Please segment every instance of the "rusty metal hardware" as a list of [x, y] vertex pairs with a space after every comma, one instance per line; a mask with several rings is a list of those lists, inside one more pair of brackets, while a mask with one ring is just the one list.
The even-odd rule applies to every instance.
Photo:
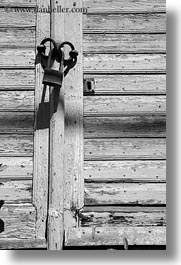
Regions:
[[[62, 85], [63, 77], [66, 76], [70, 69], [74, 67], [77, 62], [77, 59], [78, 53], [75, 49], [73, 44], [72, 43], [67, 41], [60, 43], [55, 42], [52, 38], [45, 38], [40, 44], [37, 48], [38, 53], [40, 57], [40, 61], [42, 66], [44, 70], [43, 84], [46, 85], [56, 87], [61, 87]], [[69, 58], [65, 60], [64, 47], [66, 45], [67, 45], [72, 49], [69, 53]], [[48, 42], [50, 42], [53, 46], [50, 51], [48, 56], [47, 54], [46, 56], [46, 45], [44, 45]], [[60, 66], [58, 70], [52, 69], [53, 66], [55, 62], [59, 62]], [[65, 71], [64, 67], [66, 67]]]

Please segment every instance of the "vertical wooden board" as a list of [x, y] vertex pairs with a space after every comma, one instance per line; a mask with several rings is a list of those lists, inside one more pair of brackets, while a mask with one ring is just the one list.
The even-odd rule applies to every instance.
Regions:
[[[65, 209], [67, 209], [65, 217], [65, 230], [69, 229], [69, 228], [74, 226], [75, 218], [70, 218], [75, 214], [74, 210], [79, 209], [83, 207], [84, 199], [84, 189], [83, 166], [83, 61], [82, 54], [83, 50], [82, 45], [82, 13], [72, 14], [65, 14], [65, 33], [64, 38], [71, 41], [74, 45], [79, 54], [77, 59], [77, 63], [73, 69], [71, 69], [64, 81], [65, 87], [65, 180], [64, 201], [65, 205]], [[82, 0], [78, 0], [76, 3], [76, 7], [81, 8], [82, 6]], [[70, 6], [74, 6], [73, 5], [75, 1], [69, 1]]]
[[[33, 203], [37, 209], [36, 230], [36, 238], [44, 239], [45, 237], [47, 214], [48, 187], [48, 156], [49, 134], [49, 94], [47, 89], [46, 92], [42, 85], [43, 71], [41, 65], [37, 62], [36, 67], [35, 105], [35, 121], [34, 144], [34, 163], [33, 186]], [[36, 30], [36, 46], [38, 46], [43, 39], [50, 36], [50, 14], [46, 13], [37, 13]], [[44, 5], [46, 6], [50, 5], [50, 0], [38, 0], [37, 3], [38, 6]]]
[[[64, 218], [63, 214], [64, 206], [64, 187], [63, 183], [64, 173], [64, 84], [61, 88], [57, 87], [50, 87], [50, 149], [49, 162], [50, 160], [49, 171], [49, 198], [48, 207], [47, 232], [48, 250], [61, 250], [63, 246], [64, 227], [63, 224]], [[57, 13], [51, 13], [51, 38], [58, 42], [64, 35], [64, 22], [65, 16]], [[51, 8], [53, 8], [57, 5], [61, 5], [64, 6], [64, 1], [51, 1]]]

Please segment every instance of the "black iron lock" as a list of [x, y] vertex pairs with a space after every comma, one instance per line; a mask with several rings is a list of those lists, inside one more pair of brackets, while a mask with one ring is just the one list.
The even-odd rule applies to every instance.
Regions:
[[[55, 52], [53, 48], [52, 50], [50, 50], [48, 58], [47, 66], [44, 71], [43, 83], [44, 85], [60, 87], [62, 86], [63, 76], [63, 71], [62, 67], [60, 67], [59, 71], [51, 68], [54, 63], [56, 59], [55, 55], [54, 54]], [[61, 61], [60, 63], [62, 66], [63, 62], [63, 50], [62, 52]]]
[[[45, 38], [37, 48], [39, 55], [40, 53], [41, 59], [41, 63], [44, 70], [43, 84], [46, 85], [56, 87], [60, 87], [62, 86], [63, 78], [68, 72], [70, 69], [74, 67], [77, 61], [78, 52], [75, 49], [72, 43], [68, 42], [56, 43], [53, 39], [49, 38]], [[70, 46], [71, 50], [69, 53], [70, 58], [66, 59], [65, 58], [63, 47], [66, 45]], [[48, 41], [52, 43], [53, 47], [50, 51], [48, 57], [45, 53], [46, 49], [45, 43], [48, 42]], [[60, 64], [59, 69], [59, 70], [52, 69], [53, 64], [54, 65], [55, 61], [59, 63]], [[65, 73], [64, 70], [64, 66], [67, 67]]]

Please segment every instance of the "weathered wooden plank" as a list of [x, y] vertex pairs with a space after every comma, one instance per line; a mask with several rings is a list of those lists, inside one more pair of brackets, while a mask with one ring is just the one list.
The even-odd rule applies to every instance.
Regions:
[[146, 12], [165, 12], [166, 10], [166, 1], [164, 0], [158, 0], [154, 1], [154, 0], [149, 1], [145, 0], [140, 0], [136, 1], [130, 0], [125, 1], [123, 0], [104, 0], [104, 2], [100, 0], [84, 0], [83, 3], [83, 7], [88, 9], [88, 13], [112, 13], [116, 12], [125, 13], [131, 12], [129, 13], [134, 13], [139, 12], [137, 13]]
[[130, 159], [128, 160], [135, 159], [155, 159], [153, 160], [161, 159], [165, 159], [166, 155], [166, 139], [152, 138], [153, 139], [147, 138], [122, 138], [120, 139], [88, 139], [84, 140], [84, 159], [87, 160], [118, 160], [122, 159], [125, 160]]
[[0, 47], [7, 48], [15, 48], [20, 47], [20, 48], [24, 47], [29, 48], [34, 48], [35, 46], [35, 31], [34, 29], [14, 28], [0, 28], [0, 36], [1, 34], [0, 43]]
[[85, 54], [84, 57], [84, 73], [92, 73], [96, 74], [105, 73], [151, 73], [158, 73], [163, 72], [163, 74], [166, 70], [166, 55], [162, 54], [93, 54]]
[[[63, 178], [64, 178], [64, 230], [76, 226], [76, 220], [73, 208], [79, 209], [84, 206], [84, 195], [83, 158], [83, 55], [82, 34], [83, 36], [82, 14], [80, 13], [75, 16], [74, 14], [66, 14], [64, 20], [65, 26], [64, 31], [65, 29], [64, 38], [69, 40], [74, 44], [76, 49], [79, 51], [79, 55], [77, 59], [77, 63], [73, 70], [71, 70], [64, 80], [65, 90], [65, 151], [64, 158], [65, 156], [64, 174]], [[77, 5], [80, 9], [82, 6], [82, 0], [74, 1], [75, 0], [70, 0], [68, 4], [71, 6]]]
[[132, 116], [127, 117], [86, 117], [84, 120], [84, 138], [106, 138], [127, 137], [166, 137], [166, 116]]
[[32, 180], [27, 180], [19, 181], [21, 180], [15, 181], [10, 181], [6, 180], [8, 181], [0, 182], [0, 200], [3, 200], [5, 204], [6, 203], [26, 203], [24, 202], [30, 203], [32, 200]]
[[13, 70], [8, 69], [10, 70], [0, 70], [0, 90], [33, 90], [35, 85], [34, 83], [35, 77], [35, 71], [33, 70], [27, 70], [11, 69]]
[[0, 5], [0, 7], [35, 7], [36, 5], [36, 0], [1, 0]]
[[19, 27], [24, 28], [31, 27], [35, 27], [36, 14], [32, 8], [26, 8], [26, 9], [23, 13], [22, 11], [18, 9], [0, 8], [0, 15], [1, 19], [0, 24], [0, 28], [10, 28]]
[[94, 116], [92, 117], [99, 116], [127, 116], [152, 115], [165, 115], [166, 113], [166, 97], [164, 96], [108, 96], [97, 96], [93, 97], [89, 96], [85, 96], [87, 97], [84, 97], [84, 116]]
[[32, 91], [0, 91], [0, 99], [1, 97], [0, 106], [0, 111], [34, 111], [34, 92]]
[[4, 135], [0, 135], [0, 157], [9, 156], [29, 156], [31, 157], [33, 153], [33, 136], [31, 135], [10, 135], [6, 134]]
[[85, 205], [117, 205], [115, 204], [122, 205], [159, 205], [166, 204], [166, 184], [162, 183], [161, 184], [157, 183], [148, 183], [150, 184], [142, 183], [87, 183], [85, 185]]
[[9, 134], [11, 133], [16, 134], [14, 133], [27, 134], [31, 134], [33, 133], [34, 123], [34, 113], [32, 112], [0, 112], [0, 134], [5, 134], [5, 133]]
[[84, 53], [164, 53], [166, 50], [166, 34], [84, 34], [83, 41], [83, 49]]
[[6, 204], [8, 205], [3, 205], [0, 210], [0, 219], [3, 221], [4, 225], [2, 228], [3, 231], [0, 234], [1, 239], [34, 239], [35, 237], [35, 230], [36, 212], [35, 208], [30, 204], [19, 204], [21, 205], [16, 204], [10, 205]]
[[[37, 62], [35, 72], [36, 72], [35, 79], [35, 119], [34, 142], [34, 160], [33, 164], [34, 168], [33, 177], [33, 204], [37, 208], [36, 231], [36, 238], [45, 238], [47, 222], [48, 196], [49, 157], [49, 122], [50, 116], [49, 108], [50, 110], [49, 101], [49, 93], [48, 89], [45, 89], [42, 83], [44, 72], [39, 62], [38, 64]], [[43, 39], [50, 37], [50, 14], [46, 13], [38, 12], [36, 18], [36, 47], [40, 44]], [[37, 6], [50, 6], [50, 0], [37, 0]]]
[[96, 14], [98, 15], [90, 14], [84, 15], [83, 18], [84, 33], [110, 33], [114, 32], [121, 33], [165, 33], [166, 31], [166, 18], [165, 14], [148, 13], [146, 14]]
[[32, 178], [33, 174], [33, 163], [32, 158], [28, 157], [0, 157], [0, 180], [5, 179], [21, 179]]
[[166, 180], [166, 161], [105, 161], [84, 161], [84, 178], [86, 182], [123, 182], [165, 182]]
[[1, 56], [0, 67], [1, 69], [8, 68], [34, 68], [35, 62], [35, 53], [34, 49], [29, 48], [27, 49], [20, 48], [12, 49], [5, 49], [1, 48], [0, 51], [0, 58]]
[[4, 240], [0, 240], [0, 249], [4, 249], [6, 250], [13, 249], [17, 250], [18, 249], [45, 249], [47, 248], [46, 239], [2, 239]]
[[105, 227], [99, 227], [93, 228], [89, 227], [81, 228], [75, 228], [70, 230], [66, 232], [65, 237], [65, 246], [87, 246], [110, 245], [117, 245], [124, 246], [124, 238], [128, 239], [127, 240], [129, 245], [166, 245], [166, 227], [122, 227], [124, 228], [116, 227], [109, 227], [103, 226]]
[[[165, 94], [166, 92], [166, 75], [84, 75], [84, 80], [93, 80], [91, 81], [93, 92], [94, 90], [94, 95], [119, 95], [124, 94], [122, 95], [131, 94]], [[91, 94], [91, 93], [87, 91], [86, 86], [84, 86], [84, 94]]]
[[166, 208], [164, 207], [152, 207], [151, 208], [149, 212], [149, 207], [137, 207], [137, 213], [136, 211], [132, 212], [131, 211], [133, 207], [124, 207], [127, 208], [121, 207], [116, 207], [118, 208], [115, 212], [108, 207], [104, 207], [104, 212], [102, 207], [92, 207], [97, 209], [95, 211], [89, 207], [89, 211], [84, 210], [79, 213], [79, 221], [80, 227], [98, 227], [96, 226], [105, 227], [115, 227], [113, 226], [122, 227], [128, 227], [132, 226], [136, 227], [145, 226], [166, 226]]

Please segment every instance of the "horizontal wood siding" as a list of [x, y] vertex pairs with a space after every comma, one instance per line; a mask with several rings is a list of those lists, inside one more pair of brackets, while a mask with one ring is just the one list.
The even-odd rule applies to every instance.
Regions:
[[85, 205], [117, 205], [115, 204], [122, 205], [166, 205], [166, 184], [162, 183], [138, 183], [140, 184], [134, 183], [85, 183]]
[[84, 57], [84, 65], [85, 73], [120, 73], [158, 73], [163, 72], [163, 74], [166, 70], [166, 56], [163, 54], [93, 54], [95, 55], [86, 53]]
[[35, 7], [36, 5], [36, 0], [1, 0], [0, 5], [0, 7], [8, 7], [6, 6], [11, 7]]
[[126, 0], [104, 0], [104, 2], [101, 0], [84, 0], [83, 3], [85, 8], [87, 8], [89, 13], [105, 13], [107, 12], [112, 13], [116, 12], [123, 13], [139, 13], [144, 12], [142, 13], [159, 12], [165, 12], [166, 10], [166, 1], [164, 0], [149, 0], [151, 1], [143, 0], [139, 0], [135, 1], [131, 0], [124, 1]]
[[65, 241], [67, 245], [87, 245], [91, 246], [100, 245], [123, 245], [125, 236], [129, 245], [162, 245], [166, 244], [166, 154], [166, 37], [166, 0], [152, 1], [140, 0], [136, 1], [110, 0], [83, 0], [84, 6], [87, 10], [84, 15], [83, 20], [84, 83], [84, 161], [85, 199], [85, 208], [79, 212], [79, 229], [73, 229], [67, 232]]
[[110, 96], [100, 96], [86, 97], [85, 95], [84, 100], [84, 116], [94, 116], [92, 117], [99, 116], [127, 116], [132, 115], [136, 116], [143, 115], [162, 115], [166, 114], [166, 97], [164, 96]]
[[32, 158], [28, 157], [0, 157], [0, 181], [4, 180], [13, 179], [11, 180], [24, 179], [31, 179], [33, 176], [33, 163]]
[[154, 182], [152, 183], [165, 182], [166, 180], [165, 172], [166, 170], [166, 165], [165, 161], [143, 161], [138, 161], [85, 161], [84, 166], [84, 174], [85, 182], [95, 183], [99, 182], [104, 183], [114, 183], [112, 182], [123, 183], [125, 182], [130, 183], [149, 183]]
[[[94, 96], [101, 95], [128, 95], [126, 94], [135, 95], [140, 94], [144, 95], [148, 95], [153, 94], [151, 95], [163, 94], [163, 96], [166, 92], [166, 75], [131, 75], [95, 75], [97, 74], [91, 75], [85, 74], [84, 77], [85, 80], [92, 80], [92, 89], [94, 93]], [[92, 92], [89, 92], [86, 88], [86, 86], [84, 86], [84, 94], [87, 95], [92, 95]]]
[[[35, 247], [42, 244], [42, 242], [35, 242], [35, 226], [37, 213], [35, 208], [32, 204], [33, 151], [34, 117], [34, 97], [35, 75], [35, 37], [36, 15], [32, 8], [36, 6], [36, 0], [2, 0], [0, 4], [0, 54], [1, 58], [0, 67], [0, 144], [0, 200], [2, 200], [3, 204], [0, 210], [1, 227], [0, 240], [0, 249]], [[26, 9], [17, 11], [16, 7]]]
[[36, 15], [34, 11], [33, 13], [33, 9], [26, 10], [26, 12], [21, 12], [19, 9], [19, 12], [14, 12], [16, 11], [12, 8], [8, 10], [6, 9], [8, 8], [0, 8], [0, 18], [1, 16], [0, 24], [0, 28], [14, 28], [19, 27], [28, 28], [33, 27], [35, 28], [36, 19]]
[[80, 225], [82, 227], [95, 227], [99, 226], [103, 227], [106, 225], [109, 227], [119, 226], [122, 227], [133, 226], [137, 227], [142, 226], [166, 226], [166, 212], [165, 207], [118, 207], [120, 206], [114, 207], [110, 206], [104, 207], [98, 206], [96, 207], [90, 206], [83, 209], [80, 213], [81, 222]]
[[92, 32], [95, 33], [101, 33], [103, 32], [108, 33], [112, 33], [113, 31], [119, 33], [164, 33], [166, 30], [166, 18], [165, 14], [160, 13], [156, 14], [156, 13], [133, 14], [106, 14], [102, 13], [104, 14], [88, 14], [83, 16], [84, 29], [84, 33]]
[[0, 235], [1, 240], [4, 239], [35, 239], [35, 230], [36, 212], [35, 208], [30, 204], [6, 204], [4, 205], [3, 205], [0, 211], [0, 216], [1, 220], [3, 220], [4, 224], [4, 228], [1, 230], [5, 230], [0, 233]]
[[151, 138], [156, 137], [165, 137], [166, 133], [166, 116], [161, 116], [158, 115], [154, 116], [143, 116], [109, 117], [86, 117], [84, 123], [84, 138], [110, 138], [131, 137], [147, 137]]
[[65, 244], [68, 246], [99, 246], [103, 245], [114, 246], [118, 246], [123, 247], [125, 238], [127, 239], [128, 245], [132, 246], [137, 245], [141, 246], [144, 245], [166, 245], [165, 233], [166, 235], [166, 228], [164, 227], [124, 227], [120, 228], [120, 226], [108, 227], [107, 226], [101, 227], [97, 227], [93, 227], [75, 228], [68, 231], [65, 235]]
[[116, 34], [84, 34], [84, 43], [83, 41], [84, 49], [84, 53], [112, 53], [110, 54], [117, 53], [165, 53], [166, 49], [166, 35], [164, 34], [118, 34], [114, 33]]
[[35, 70], [33, 69], [24, 70], [16, 69], [6, 69], [4, 70], [0, 69], [0, 90], [34, 90], [35, 76]]
[[32, 201], [32, 180], [22, 180], [14, 181], [8, 180], [6, 181], [0, 182], [0, 200], [4, 201], [6, 203], [17, 203], [31, 203]]

